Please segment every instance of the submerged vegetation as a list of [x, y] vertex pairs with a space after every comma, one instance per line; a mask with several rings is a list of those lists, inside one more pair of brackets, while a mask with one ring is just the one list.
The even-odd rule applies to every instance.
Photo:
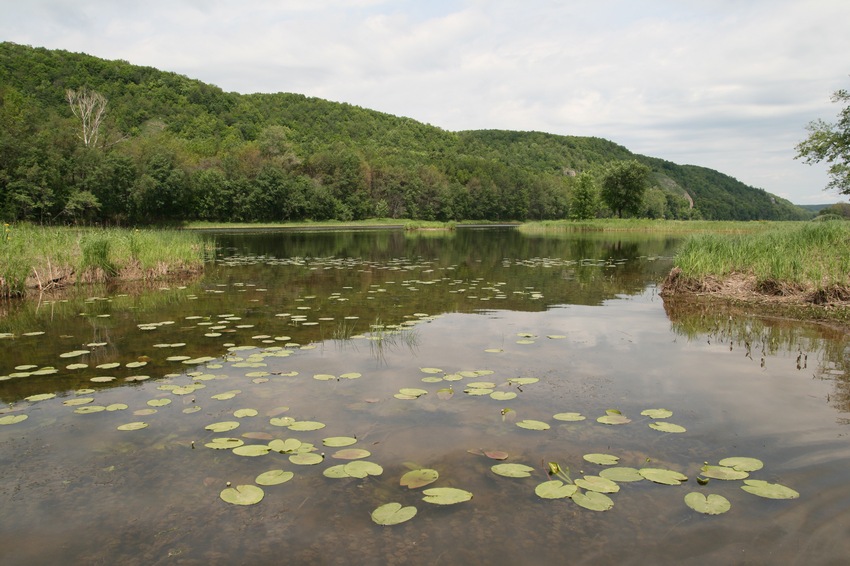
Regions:
[[34, 226], [27, 224], [6, 224], [0, 239], [0, 296], [24, 296], [28, 289], [49, 290], [63, 287], [79, 282], [98, 282], [117, 277], [123, 280], [148, 280], [198, 271], [203, 267], [205, 244], [198, 234], [178, 230], [100, 229]]

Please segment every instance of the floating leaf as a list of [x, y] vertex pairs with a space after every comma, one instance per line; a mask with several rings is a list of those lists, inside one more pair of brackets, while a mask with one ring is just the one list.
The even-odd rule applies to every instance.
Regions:
[[672, 470], [657, 468], [643, 468], [639, 470], [640, 475], [653, 482], [666, 485], [680, 485], [682, 481], [687, 481], [687, 476], [678, 472]]
[[114, 403], [107, 406], [106, 405], [106, 410], [110, 412], [121, 410], [126, 410], [129, 406], [123, 403]]
[[666, 409], [646, 409], [639, 414], [655, 419], [663, 419], [672, 416], [673, 412]]
[[341, 374], [339, 377], [343, 379], [357, 379], [363, 376], [362, 375], [362, 374], [355, 372], [349, 372], [347, 373]]
[[345, 470], [345, 464], [341, 464], [339, 465], [331, 466], [323, 471], [323, 476], [334, 479], [338, 479], [350, 477]]
[[584, 477], [576, 480], [575, 483], [577, 486], [586, 490], [602, 493], [614, 493], [619, 492], [620, 488], [614, 481], [600, 476], [584, 476]]
[[705, 465], [701, 469], [701, 475], [704, 477], [722, 480], [740, 480], [749, 477], [749, 473], [732, 468], [723, 466]]
[[214, 432], [226, 432], [234, 429], [240, 426], [240, 423], [233, 421], [225, 421], [211, 424], [206, 426], [205, 429]]
[[270, 424], [274, 426], [285, 427], [289, 427], [297, 421], [291, 417], [276, 417], [269, 420]]
[[241, 392], [240, 390], [231, 390], [233, 391], [224, 392], [219, 394], [213, 395], [212, 394], [212, 398], [218, 400], [226, 400], [231, 399]]
[[220, 494], [221, 499], [228, 503], [236, 505], [252, 505], [260, 502], [264, 496], [264, 491], [258, 486], [250, 485], [239, 485], [236, 487], [229, 487], [224, 489]]
[[106, 406], [92, 405], [85, 406], [79, 407], [73, 411], [78, 414], [87, 414], [101, 412], [106, 410]]
[[418, 397], [427, 394], [428, 392], [427, 390], [415, 388], [403, 388], [398, 391], [402, 395], [414, 397]]
[[783, 485], [776, 483], [772, 483], [762, 480], [744, 480], [745, 485], [741, 487], [744, 491], [764, 498], [775, 499], [793, 499], [798, 498], [800, 494], [796, 491]]
[[439, 478], [439, 474], [436, 470], [424, 468], [409, 471], [402, 476], [400, 480], [400, 485], [408, 487], [410, 489], [415, 489], [432, 483]]
[[573, 412], [565, 412], [553, 415], [553, 418], [560, 421], [573, 422], [582, 421], [587, 418], [579, 413]]
[[492, 394], [494, 391], [493, 389], [473, 388], [469, 388], [464, 390], [464, 392], [472, 396], [483, 396]]
[[616, 482], [632, 482], [641, 481], [645, 479], [639, 472], [637, 469], [629, 467], [613, 467], [611, 468], [607, 468], [600, 471], [600, 476]]
[[59, 355], [60, 358], [69, 358], [78, 357], [90, 353], [90, 350], [76, 350], [72, 351], [66, 352]]
[[619, 414], [607, 414], [607, 415], [597, 418], [597, 422], [608, 425], [620, 425], [627, 424], [631, 422], [631, 420], [623, 415]]
[[252, 457], [267, 455], [270, 449], [267, 445], [243, 445], [234, 448], [232, 452], [237, 455], [241, 456]]
[[539, 378], [527, 377], [522, 377], [520, 378], [512, 378], [508, 380], [508, 383], [520, 386], [533, 384], [539, 382]]
[[20, 414], [18, 415], [7, 415], [0, 417], [0, 425], [7, 425], [16, 424], [25, 420], [29, 417], [25, 414]]
[[536, 430], [541, 431], [550, 429], [550, 425], [542, 421], [532, 420], [527, 419], [514, 423], [519, 427], [530, 430]]
[[319, 430], [327, 426], [323, 423], [314, 421], [297, 421], [289, 425], [288, 429], [295, 431], [302, 431], [300, 432]]
[[213, 449], [231, 449], [236, 448], [243, 445], [245, 443], [241, 439], [235, 438], [223, 438], [214, 438], [209, 442], [204, 445], [207, 447]]
[[294, 477], [294, 473], [290, 471], [285, 471], [281, 469], [277, 469], [275, 470], [271, 470], [258, 475], [255, 481], [258, 485], [268, 486], [281, 484], [288, 481]]
[[513, 463], [507, 463], [503, 464], [492, 465], [491, 470], [498, 475], [506, 477], [516, 478], [529, 477], [534, 470], [534, 468], [523, 464]]
[[608, 466], [612, 465], [616, 465], [619, 461], [619, 457], [611, 455], [598, 453], [592, 453], [583, 455], [583, 459], [591, 463]]
[[739, 471], [750, 472], [758, 471], [763, 468], [763, 462], [755, 458], [743, 457], [730, 457], [724, 459], [719, 462], [719, 465], [729, 467]]
[[139, 430], [147, 427], [148, 425], [147, 423], [138, 421], [140, 422], [133, 422], [121, 425], [117, 427], [117, 430], [126, 431], [130, 431]]
[[258, 411], [254, 409], [248, 408], [245, 408], [237, 410], [232, 414], [236, 417], [239, 418], [252, 417], [257, 415]]
[[420, 368], [421, 372], [428, 374], [431, 374], [444, 373], [442, 369], [436, 368]]
[[510, 456], [507, 452], [495, 450], [487, 450], [482, 453], [487, 457], [494, 460], [504, 460]]
[[353, 437], [342, 436], [340, 437], [331, 437], [323, 439], [323, 445], [330, 447], [343, 447], [351, 445], [356, 443], [357, 439]]
[[436, 394], [438, 398], [442, 400], [446, 400], [451, 399], [454, 395], [455, 391], [451, 388], [442, 388], [437, 390]]
[[283, 440], [277, 438], [268, 443], [270, 450], [281, 453], [295, 453], [301, 448], [302, 442], [293, 438]]
[[457, 488], [431, 488], [423, 491], [424, 495], [423, 500], [429, 503], [441, 505], [450, 505], [468, 501], [472, 499], [473, 493]]
[[94, 398], [88, 397], [80, 397], [76, 398], [70, 399], [63, 401], [63, 404], [67, 406], [76, 406], [91, 403], [94, 401]]
[[57, 396], [55, 393], [45, 393], [43, 394], [38, 394], [29, 396], [24, 399], [30, 402], [34, 402], [51, 399]]
[[329, 374], [315, 374], [314, 376], [313, 374], [313, 379], [323, 381], [327, 381], [336, 380], [336, 376]]
[[606, 511], [612, 508], [614, 504], [612, 500], [605, 494], [593, 491], [585, 493], [575, 493], [572, 497], [572, 499], [575, 503], [584, 508], [595, 511]]
[[686, 432], [686, 428], [679, 425], [667, 422], [653, 422], [648, 424], [649, 427], [653, 429], [661, 432], [672, 433], [682, 433]]
[[517, 397], [517, 394], [514, 392], [509, 392], [497, 391], [490, 394], [490, 397], [495, 400], [501, 401], [505, 401], [513, 399]]
[[684, 498], [686, 505], [696, 511], [704, 514], [715, 515], [721, 514], [727, 512], [731, 507], [731, 503], [723, 496], [716, 494], [709, 494], [707, 497], [701, 493], [697, 492], [689, 492]]
[[371, 518], [377, 525], [390, 526], [405, 522], [413, 518], [417, 514], [417, 509], [412, 506], [403, 507], [400, 503], [393, 502], [382, 505], [375, 509], [371, 514]]
[[346, 449], [338, 450], [331, 456], [337, 459], [354, 460], [364, 458], [371, 456], [371, 452], [364, 449], [348, 448]]
[[313, 453], [296, 453], [298, 454], [293, 454], [289, 457], [289, 461], [294, 464], [299, 465], [315, 465], [320, 463], [325, 459], [321, 454]]
[[171, 404], [171, 399], [165, 398], [159, 399], [152, 399], [147, 402], [148, 405], [154, 407], [162, 407]]
[[379, 465], [371, 462], [360, 460], [350, 462], [344, 465], [344, 470], [349, 476], [357, 478], [364, 478], [367, 476], [377, 476], [383, 474], [383, 468]]
[[535, 489], [535, 493], [540, 497], [546, 499], [557, 499], [571, 497], [575, 494], [578, 489], [576, 485], [570, 484], [566, 484], [560, 480], [551, 480], [539, 484]]

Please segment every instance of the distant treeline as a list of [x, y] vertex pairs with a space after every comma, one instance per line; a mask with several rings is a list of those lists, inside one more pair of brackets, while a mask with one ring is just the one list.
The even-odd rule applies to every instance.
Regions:
[[[625, 148], [601, 138], [562, 136], [533, 132], [493, 131], [450, 132], [410, 119], [296, 94], [236, 94], [174, 73], [68, 52], [0, 42], [0, 218], [6, 222], [136, 224], [176, 223], [193, 220], [256, 222], [339, 219], [354, 220], [376, 217], [433, 220], [538, 220], [570, 217], [580, 172], [600, 180], [611, 163], [636, 159], [652, 169], [639, 217], [686, 219], [806, 219], [812, 214], [784, 200], [715, 171], [633, 154]], [[596, 184], [584, 184], [581, 193], [583, 215], [591, 201], [593, 217], [613, 215], [600, 198], [588, 200], [587, 190], [597, 190]]]

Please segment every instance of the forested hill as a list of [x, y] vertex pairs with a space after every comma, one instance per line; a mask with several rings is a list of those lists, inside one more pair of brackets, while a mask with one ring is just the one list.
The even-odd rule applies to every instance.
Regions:
[[[652, 168], [640, 215], [652, 217], [724, 219], [805, 219], [812, 214], [790, 203], [713, 170], [637, 155], [605, 139], [497, 130], [452, 132], [406, 118], [296, 94], [236, 94], [174, 73], [65, 51], [0, 43], [0, 216], [4, 222], [24, 220], [46, 223], [95, 222], [130, 224], [196, 220], [233, 221], [344, 220], [377, 217], [446, 220], [519, 220], [569, 217], [581, 179], [599, 180], [613, 162], [635, 159]], [[80, 109], [88, 102], [94, 110], [88, 128], [84, 127]], [[612, 214], [598, 198], [591, 212], [599, 217]], [[98, 127], [92, 127], [99, 103], [106, 107]]]

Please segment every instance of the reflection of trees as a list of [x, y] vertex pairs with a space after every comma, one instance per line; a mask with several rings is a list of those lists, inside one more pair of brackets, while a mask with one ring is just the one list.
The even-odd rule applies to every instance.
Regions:
[[807, 324], [785, 319], [773, 318], [746, 313], [723, 302], [704, 299], [686, 300], [664, 297], [664, 307], [674, 332], [691, 340], [706, 340], [711, 343], [728, 345], [730, 350], [740, 350], [746, 355], [764, 364], [766, 356], [788, 353], [795, 356], [798, 370], [812, 371], [815, 378], [835, 381], [834, 394], [830, 396], [829, 402], [841, 412], [850, 412], [850, 348], [845, 331], [827, 325]]

